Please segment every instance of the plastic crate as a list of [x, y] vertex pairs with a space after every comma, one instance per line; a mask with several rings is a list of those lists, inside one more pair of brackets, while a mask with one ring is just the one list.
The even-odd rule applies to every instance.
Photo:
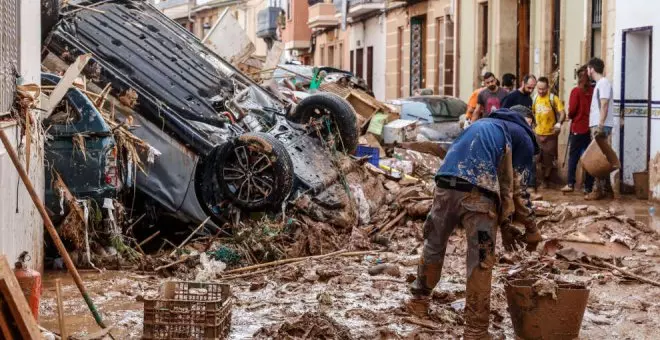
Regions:
[[370, 163], [376, 166], [379, 166], [379, 160], [380, 150], [377, 148], [367, 146], [363, 145], [358, 145], [356, 150], [355, 152], [357, 157], [360, 157], [369, 156], [369, 163]]
[[144, 299], [144, 318], [143, 339], [223, 339], [227, 338], [230, 330], [232, 300], [230, 296], [230, 288], [228, 284], [208, 283], [184, 282], [171, 281], [163, 283], [161, 287], [161, 297], [154, 299]]

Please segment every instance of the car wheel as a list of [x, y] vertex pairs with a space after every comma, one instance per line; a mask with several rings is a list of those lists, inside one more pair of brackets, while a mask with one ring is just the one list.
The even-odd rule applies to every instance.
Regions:
[[218, 155], [218, 183], [223, 196], [231, 200], [235, 205], [248, 210], [266, 210], [277, 207], [287, 198], [293, 188], [293, 164], [289, 155], [283, 144], [273, 137], [264, 133], [246, 133], [222, 146]]
[[342, 98], [331, 93], [318, 93], [303, 99], [295, 108], [288, 118], [292, 122], [300, 124], [305, 124], [311, 129], [310, 133], [317, 136], [331, 147], [333, 147], [337, 150], [349, 153], [353, 152], [357, 146], [358, 142], [358, 132], [356, 118], [356, 114], [349, 102]]

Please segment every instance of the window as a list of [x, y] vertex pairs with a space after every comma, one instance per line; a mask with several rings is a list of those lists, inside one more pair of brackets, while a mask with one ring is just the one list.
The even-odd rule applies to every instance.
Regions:
[[591, 49], [590, 51], [591, 57], [601, 57], [601, 39], [602, 35], [601, 31], [602, 23], [602, 0], [592, 0], [591, 19]]
[[334, 45], [330, 45], [332, 46], [328, 46], [328, 65], [326, 66], [330, 66], [335, 67], [335, 49]]

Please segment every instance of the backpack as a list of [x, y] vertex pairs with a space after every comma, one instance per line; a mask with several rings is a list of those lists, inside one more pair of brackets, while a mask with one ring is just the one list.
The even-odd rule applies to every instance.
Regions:
[[[555, 119], [555, 123], [558, 123], [559, 121], [559, 116], [557, 110], [556, 111], [554, 100], [555, 102], [555, 95], [552, 93], [550, 93], [549, 96], [550, 105], [554, 114]], [[535, 105], [538, 94], [534, 94], [532, 97], [533, 102], [532, 107]]]

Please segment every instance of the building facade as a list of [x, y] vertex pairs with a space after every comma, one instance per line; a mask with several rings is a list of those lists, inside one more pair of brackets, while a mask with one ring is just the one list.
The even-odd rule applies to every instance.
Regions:
[[204, 38], [220, 16], [225, 11], [234, 16], [254, 45], [256, 50], [255, 54], [259, 56], [265, 56], [268, 51], [268, 45], [265, 40], [259, 37], [259, 13], [270, 8], [277, 8], [283, 10], [287, 1], [293, 2], [293, 0], [272, 0], [268, 1], [264, 0], [160, 0], [156, 5], [163, 13], [180, 24], [191, 32], [200, 39]]

